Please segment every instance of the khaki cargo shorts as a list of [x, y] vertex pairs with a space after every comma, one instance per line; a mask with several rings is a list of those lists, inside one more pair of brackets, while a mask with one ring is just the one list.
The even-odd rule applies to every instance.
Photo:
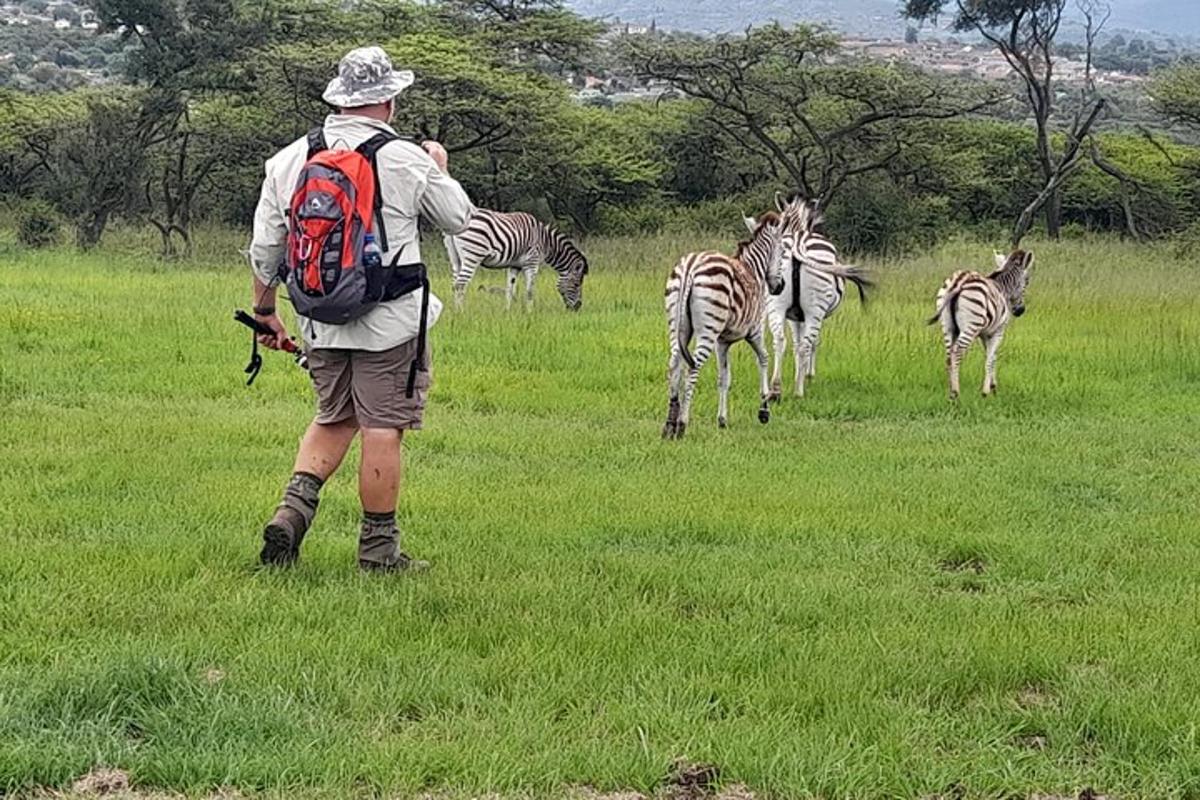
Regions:
[[422, 369], [417, 372], [414, 397], [406, 397], [407, 381], [419, 345], [415, 339], [394, 348], [380, 352], [316, 348], [308, 351], [310, 373], [318, 399], [317, 423], [331, 425], [354, 419], [361, 428], [416, 430], [421, 428], [432, 376], [431, 345], [426, 343]]

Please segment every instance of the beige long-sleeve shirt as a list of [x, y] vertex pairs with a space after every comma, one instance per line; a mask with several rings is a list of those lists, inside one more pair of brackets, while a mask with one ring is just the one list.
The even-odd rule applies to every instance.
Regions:
[[[418, 220], [422, 215], [447, 234], [457, 234], [465, 230], [475, 207], [458, 182], [446, 175], [423, 149], [404, 140], [385, 145], [377, 157], [389, 251], [383, 255], [386, 264], [403, 249], [402, 264], [421, 261]], [[249, 251], [251, 265], [258, 278], [268, 285], [274, 282], [285, 255], [289, 205], [308, 153], [307, 139], [302, 137], [268, 160]], [[360, 318], [343, 325], [329, 325], [302, 318], [300, 327], [307, 346], [325, 349], [387, 350], [411, 340], [418, 334], [421, 303], [420, 291], [378, 306]], [[327, 117], [324, 127], [326, 142], [331, 149], [353, 149], [380, 132], [395, 133], [390, 126], [367, 117], [337, 114]], [[429, 326], [434, 325], [442, 310], [442, 303], [431, 294], [429, 308]]]

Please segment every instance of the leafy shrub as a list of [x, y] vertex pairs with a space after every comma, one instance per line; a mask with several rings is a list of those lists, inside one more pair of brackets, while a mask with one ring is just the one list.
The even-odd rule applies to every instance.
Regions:
[[33, 200], [22, 204], [17, 211], [17, 236], [22, 245], [32, 248], [43, 248], [55, 244], [59, 239], [60, 225], [58, 216], [50, 205], [42, 201]]
[[1200, 222], [1195, 222], [1179, 234], [1175, 240], [1175, 249], [1177, 257], [1184, 259], [1193, 259], [1200, 255]]

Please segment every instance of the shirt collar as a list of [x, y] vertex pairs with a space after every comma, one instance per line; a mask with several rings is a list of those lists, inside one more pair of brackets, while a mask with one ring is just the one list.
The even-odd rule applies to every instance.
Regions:
[[359, 127], [364, 127], [396, 136], [395, 130], [389, 124], [373, 118], [351, 114], [335, 114], [327, 115], [325, 122], [325, 126], [327, 130], [331, 129], [335, 132], [339, 129]]

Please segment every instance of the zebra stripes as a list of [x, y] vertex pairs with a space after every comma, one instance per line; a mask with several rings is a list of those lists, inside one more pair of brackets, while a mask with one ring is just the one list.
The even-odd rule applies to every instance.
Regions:
[[982, 394], [987, 396], [997, 391], [996, 368], [997, 353], [1011, 318], [1022, 316], [1025, 311], [1024, 294], [1030, 279], [1030, 269], [1034, 260], [1033, 253], [1017, 249], [1009, 256], [995, 254], [997, 270], [986, 277], [979, 273], [970, 271], [958, 271], [944, 283], [937, 297], [937, 313], [928, 321], [930, 325], [941, 322], [944, 334], [951, 399], [957, 399], [960, 393], [960, 368], [963, 357], [977, 337], [986, 349], [986, 366]]
[[815, 230], [822, 220], [814, 203], [794, 203], [784, 220], [787, 228], [784, 239], [785, 289], [779, 296], [770, 299], [767, 306], [767, 322], [772, 334], [775, 361], [771, 384], [770, 399], [779, 400], [782, 394], [783, 361], [787, 350], [787, 332], [790, 328], [794, 348], [796, 373], [795, 394], [804, 397], [807, 379], [815, 376], [817, 351], [824, 323], [842, 304], [847, 280], [856, 285], [861, 302], [866, 304], [866, 291], [874, 285], [866, 271], [856, 267], [840, 265], [837, 249], [830, 240]]
[[[758, 358], [761, 381], [759, 420], [765, 424], [771, 419], [768, 401], [768, 358], [764, 343], [764, 314], [768, 293], [778, 293], [784, 288], [781, 259], [784, 224], [782, 216], [771, 211], [756, 224], [751, 239], [741, 244], [733, 257], [714, 252], [693, 253], [684, 257], [673, 270], [666, 285], [665, 304], [668, 321], [670, 356], [668, 370], [669, 406], [663, 436], [670, 439], [682, 438], [686, 431], [698, 375], [708, 358], [715, 352], [718, 360], [719, 426], [723, 428], [728, 425], [728, 396], [730, 385], [729, 351], [733, 343], [744, 340], [749, 343]], [[697, 341], [694, 355], [688, 348], [694, 335]]]
[[507, 302], [511, 309], [518, 277], [524, 272], [526, 288], [526, 306], [532, 306], [534, 282], [540, 265], [547, 262], [558, 274], [557, 287], [568, 309], [579, 310], [582, 306], [582, 283], [588, 272], [588, 260], [570, 240], [554, 228], [525, 213], [508, 213], [479, 209], [474, 213], [466, 230], [457, 236], [446, 236], [444, 240], [454, 275], [454, 293], [457, 308], [463, 307], [467, 288], [479, 268], [508, 269]]

